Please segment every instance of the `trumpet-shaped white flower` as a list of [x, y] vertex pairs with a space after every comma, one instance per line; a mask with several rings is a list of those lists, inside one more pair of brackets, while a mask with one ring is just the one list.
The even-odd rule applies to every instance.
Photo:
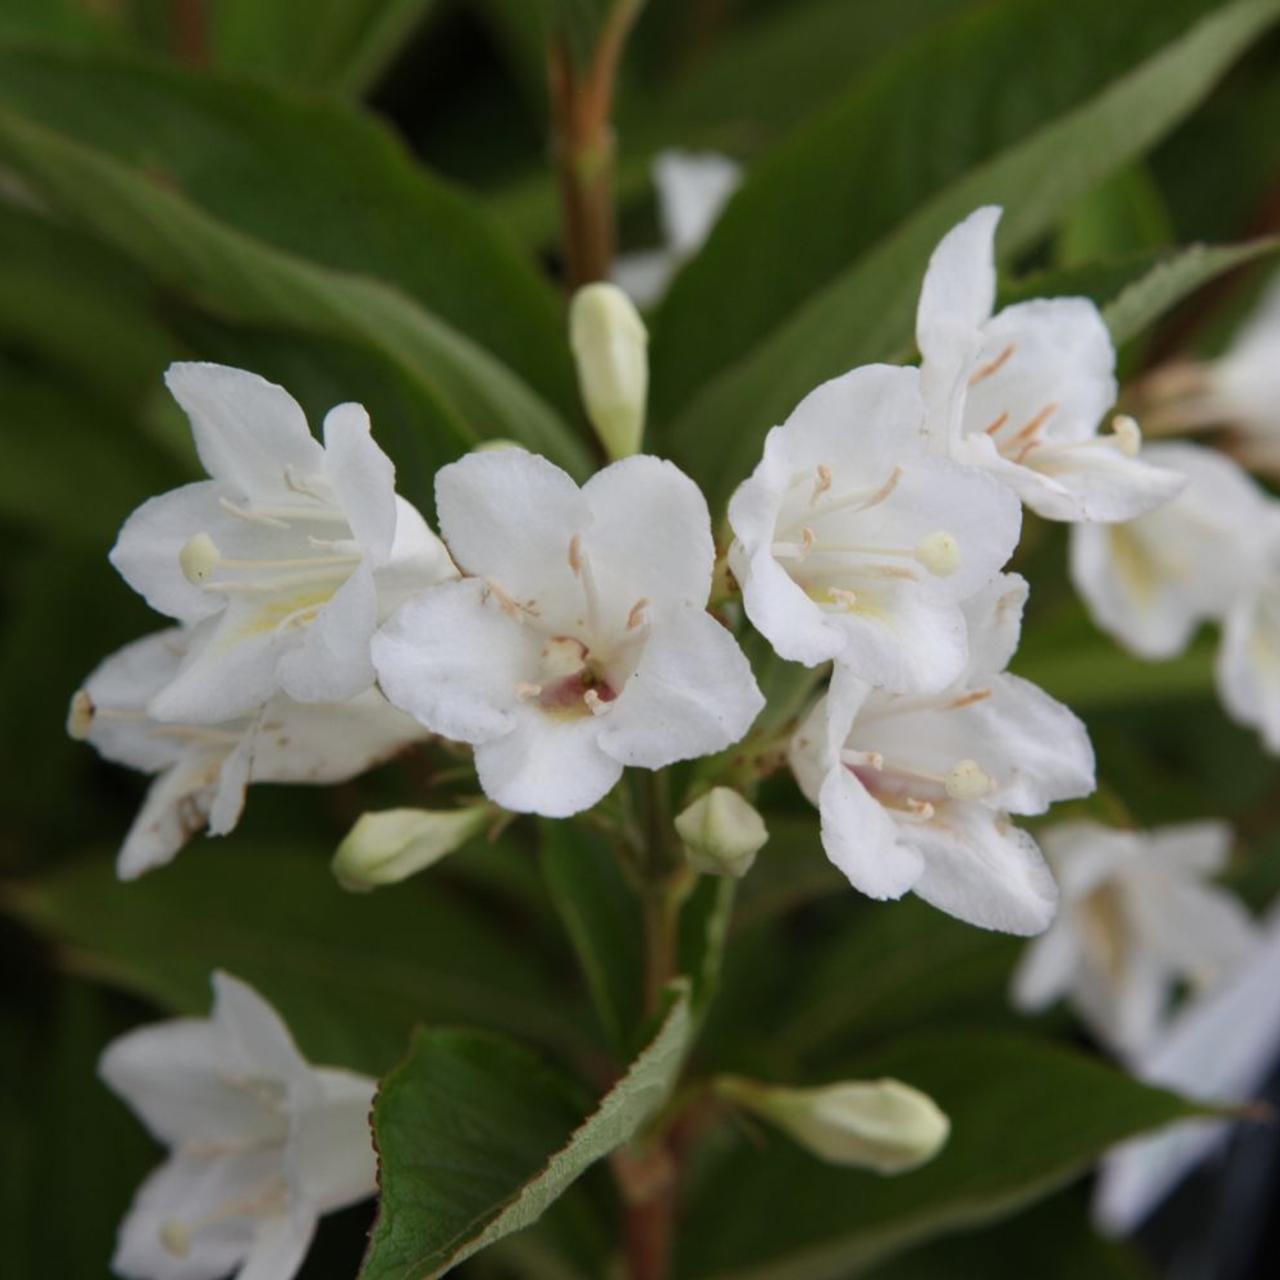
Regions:
[[741, 167], [727, 156], [711, 152], [693, 153], [670, 149], [659, 154], [652, 165], [652, 175], [657, 194], [659, 220], [664, 241], [663, 248], [624, 255], [615, 262], [613, 281], [640, 306], [648, 306], [659, 300], [677, 269], [702, 246], [742, 179]]
[[923, 413], [917, 370], [878, 365], [860, 367], [817, 388], [766, 438], [763, 460], [730, 501], [729, 517], [735, 536], [729, 561], [741, 585], [746, 613], [781, 657], [812, 666], [833, 658], [871, 685], [903, 692], [933, 692], [955, 681], [968, 659], [963, 603], [992, 580], [1016, 547], [1022, 517], [1016, 498], [984, 472], [926, 454], [922, 435]]
[[[1237, 1104], [1248, 1099], [1266, 1082], [1280, 1052], [1280, 910], [1273, 905], [1261, 929], [1261, 941], [1234, 972], [1211, 991], [1189, 999], [1132, 1067], [1140, 1079], [1207, 1102]], [[1227, 1140], [1233, 1123], [1207, 1119], [1182, 1122], [1158, 1135], [1121, 1144], [1104, 1160], [1095, 1189], [1094, 1221], [1109, 1236], [1132, 1232], [1185, 1176]]]
[[131, 1280], [215, 1280], [235, 1273], [239, 1280], [290, 1280], [301, 1265], [320, 1216], [370, 1197], [376, 1190], [376, 1163], [368, 1122], [376, 1082], [344, 1070], [311, 1067], [300, 1054], [278, 1014], [250, 987], [227, 974], [215, 973], [213, 1014], [207, 1019], [180, 1019], [130, 1032], [107, 1047], [98, 1066], [103, 1080], [132, 1108], [155, 1137], [171, 1149], [170, 1156], [141, 1186], [121, 1227], [112, 1268]]
[[1095, 304], [1083, 298], [1038, 299], [1010, 306], [993, 315], [996, 290], [994, 236], [1001, 209], [991, 206], [978, 209], [943, 238], [933, 254], [923, 284], [917, 316], [917, 342], [923, 357], [922, 384], [928, 411], [928, 427], [936, 447], [960, 461], [988, 468], [1038, 514], [1053, 520], [1125, 520], [1174, 497], [1182, 479], [1136, 458], [1141, 434], [1132, 419], [1117, 417], [1110, 435], [1098, 435], [1100, 420], [1116, 399], [1115, 354], [1108, 330]]
[[373, 686], [369, 643], [378, 621], [416, 589], [455, 575], [442, 546], [413, 507], [394, 493], [394, 467], [370, 436], [368, 416], [358, 404], [339, 405], [325, 417], [323, 447], [311, 434], [300, 406], [281, 388], [250, 373], [217, 365], [192, 363], [171, 365], [165, 381], [190, 419], [198, 453], [211, 479], [182, 487], [145, 503], [127, 521], [110, 556], [114, 565], [151, 606], [187, 625], [204, 624], [172, 682], [154, 697], [150, 710], [157, 719], [211, 724], [250, 712], [279, 690], [302, 702], [344, 701]]
[[970, 659], [967, 668], [949, 688], [935, 695], [908, 697], [875, 690], [836, 667], [830, 691], [796, 733], [791, 750], [792, 768], [805, 794], [820, 809], [822, 841], [827, 855], [857, 889], [876, 899], [897, 898], [910, 891], [953, 916], [982, 927], [1030, 935], [1046, 929], [1057, 905], [1057, 888], [1033, 838], [1011, 824], [1008, 814], [1039, 814], [1055, 801], [1087, 795], [1095, 786], [1093, 753], [1084, 727], [1070, 711], [1033, 685], [1003, 670], [1017, 645], [1027, 588], [1022, 578], [1006, 574], [969, 603]]
[[1239, 466], [1217, 451], [1188, 443], [1159, 443], [1144, 448], [1142, 456], [1164, 470], [1186, 476], [1187, 486], [1174, 500], [1128, 522], [1108, 525], [1076, 524], [1070, 534], [1070, 576], [1097, 624], [1139, 656], [1150, 659], [1170, 658], [1184, 650], [1199, 623], [1222, 617], [1256, 576], [1265, 546], [1266, 496]]
[[425, 735], [418, 723], [389, 705], [375, 689], [342, 704], [302, 704], [279, 694], [248, 715], [213, 725], [156, 721], [146, 710], [157, 692], [171, 681], [185, 659], [190, 633], [174, 628], [135, 641], [101, 663], [72, 701], [68, 724], [71, 735], [88, 740], [106, 759], [157, 775], [118, 856], [118, 874], [128, 880], [171, 860], [189, 839], [205, 826], [213, 836], [228, 833], [238, 822], [249, 782], [331, 783], [345, 781]]
[[442, 532], [466, 578], [427, 590], [400, 609], [374, 639], [373, 654], [381, 685], [389, 698], [434, 732], [474, 745], [479, 780], [487, 796], [509, 810], [561, 817], [589, 808], [611, 790], [626, 764], [654, 769], [723, 749], [744, 735], [763, 703], [747, 662], [730, 633], [706, 612], [714, 558], [708, 510], [696, 486], [673, 465], [645, 455], [625, 459], [597, 473], [582, 489], [554, 464], [521, 450], [472, 454], [437, 473], [436, 492]]
[[1111, 829], [1092, 822], [1071, 822], [1042, 834], [1042, 845], [1063, 893], [1061, 910], [1051, 928], [1028, 948], [1013, 981], [1013, 996], [1018, 1007], [1034, 1011], [1065, 995], [1098, 1038], [1123, 1058], [1133, 1062], [1153, 1042], [1165, 1020], [1179, 981], [1205, 991], [1233, 971], [1256, 944], [1257, 934], [1250, 918], [1232, 895], [1204, 881], [1224, 867], [1231, 844], [1231, 829], [1218, 821], [1190, 823], [1143, 833]]

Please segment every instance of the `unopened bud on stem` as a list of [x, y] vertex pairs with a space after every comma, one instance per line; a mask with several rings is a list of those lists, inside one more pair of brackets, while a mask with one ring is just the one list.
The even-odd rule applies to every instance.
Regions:
[[737, 792], [727, 787], [719, 786], [712, 789], [688, 806], [674, 821], [675, 828], [684, 844], [690, 865], [700, 873], [741, 878], [750, 870], [757, 854], [768, 839], [768, 832], [759, 812]]
[[647, 331], [632, 301], [616, 286], [603, 282], [586, 285], [573, 296], [569, 317], [570, 343], [576, 362], [579, 386], [586, 413], [611, 460], [619, 459], [639, 452], [643, 434], [648, 384]]
[[336, 852], [332, 865], [335, 876], [343, 887], [357, 892], [397, 882], [434, 864], [483, 830], [492, 812], [488, 804], [477, 805], [453, 811], [430, 811], [406, 808], [364, 814], [355, 824]]
[[775, 1086], [736, 1077], [719, 1077], [715, 1083], [715, 1093], [771, 1122], [816, 1156], [831, 1163], [891, 1174], [910, 1170], [935, 1156], [949, 1135], [949, 1119], [927, 1095], [894, 1079], [863, 1082], [844, 1082], [808, 1089]]

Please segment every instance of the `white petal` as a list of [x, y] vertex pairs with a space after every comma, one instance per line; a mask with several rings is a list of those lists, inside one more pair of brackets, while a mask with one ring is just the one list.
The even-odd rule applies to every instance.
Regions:
[[303, 704], [281, 696], [270, 701], [263, 710], [252, 756], [251, 780], [264, 782], [329, 783], [345, 781], [391, 757], [408, 744], [427, 736], [423, 727], [410, 716], [390, 705], [378, 690], [370, 690], [352, 700], [336, 704]]
[[248, 984], [223, 971], [216, 971], [213, 976], [214, 1005], [211, 1017], [218, 1034], [223, 1037], [243, 1072], [288, 1084], [291, 1088], [303, 1084], [311, 1089], [311, 1069], [299, 1052], [286, 1026], [274, 1008]]
[[671, 251], [664, 249], [634, 252], [621, 255], [614, 261], [611, 271], [611, 279], [641, 308], [653, 306], [664, 294], [679, 263]]
[[[258, 1153], [213, 1159], [178, 1154], [155, 1170], [141, 1185], [120, 1228], [117, 1246], [111, 1265], [113, 1273], [135, 1280], [223, 1280], [237, 1269], [251, 1249], [257, 1224], [249, 1215], [222, 1216], [226, 1205], [252, 1196], [260, 1188], [263, 1175], [270, 1175], [269, 1157]], [[183, 1257], [164, 1246], [164, 1228], [199, 1222], [216, 1215], [223, 1218], [218, 1224], [190, 1233], [188, 1250]]]
[[1173, 970], [1158, 956], [1141, 948], [1133, 948], [1129, 954], [1114, 989], [1114, 1002], [1110, 1019], [1096, 1028], [1103, 1039], [1122, 1059], [1131, 1062], [1154, 1042], [1168, 1007], [1173, 987]]
[[969, 654], [968, 672], [975, 680], [987, 675], [1003, 672], [1016, 651], [1020, 638], [1023, 611], [1029, 592], [1027, 581], [1017, 574], [1001, 574], [963, 603], [968, 634]]
[[900, 693], [930, 693], [942, 690], [956, 680], [968, 662], [967, 632], [963, 611], [957, 604], [924, 598], [896, 583], [879, 590], [861, 592], [857, 606], [831, 615], [845, 633], [845, 645], [837, 659], [839, 664], [870, 684]]
[[827, 775], [822, 785], [819, 798], [822, 844], [828, 858], [860, 892], [877, 899], [896, 899], [916, 887], [924, 869], [922, 854], [902, 839], [894, 821], [848, 769], [838, 764]]
[[128, 584], [159, 612], [189, 624], [216, 613], [223, 606], [220, 599], [187, 580], [178, 559], [184, 546], [195, 534], [217, 528], [225, 515], [218, 503], [219, 485], [212, 480], [189, 484], [146, 501], [130, 515], [122, 527], [108, 559]]
[[742, 588], [744, 610], [752, 624], [767, 640], [779, 657], [809, 666], [816, 666], [835, 657], [846, 646], [845, 632], [786, 572], [774, 558], [768, 546], [764, 546], [748, 559], [741, 544], [735, 543], [731, 551], [731, 566]]
[[390, 557], [396, 528], [395, 475], [391, 460], [373, 440], [368, 414], [361, 405], [349, 403], [332, 408], [324, 419], [325, 473], [354, 537], [374, 568], [385, 564]]
[[[90, 675], [83, 686], [94, 709], [87, 738], [104, 758], [152, 773], [176, 763], [184, 748], [173, 736], [155, 732], [155, 724], [137, 715], [157, 692], [175, 676], [186, 648], [187, 636], [181, 629], [171, 628], [132, 642], [105, 659]], [[129, 713], [121, 716], [111, 715], [113, 711]]]
[[520, 604], [537, 608], [544, 619], [570, 618], [581, 606], [583, 592], [569, 565], [570, 542], [591, 523], [587, 502], [570, 476], [543, 458], [516, 448], [470, 454], [437, 472], [435, 488], [441, 530], [455, 562], [464, 573], [494, 582]]
[[709, 596], [715, 553], [707, 504], [698, 487], [671, 462], [638, 454], [612, 464], [594, 475], [581, 490], [592, 518], [583, 542], [595, 569], [596, 584], [606, 615], [620, 615], [622, 622], [638, 599], [646, 598], [652, 606], [683, 605], [704, 606]]
[[667, 242], [678, 257], [688, 257], [702, 245], [727, 202], [741, 183], [742, 173], [740, 166], [729, 157], [713, 152], [698, 153], [669, 150], [659, 154], [653, 163], [653, 175], [658, 197], [660, 217]]
[[556, 818], [567, 817], [592, 807], [608, 793], [622, 775], [623, 766], [599, 747], [600, 725], [595, 717], [565, 720], [552, 717], [529, 705], [517, 710], [514, 727], [503, 736], [486, 739], [476, 747], [475, 761], [481, 786], [491, 800], [509, 810]]
[[1231, 610], [1226, 618], [1216, 666], [1216, 678], [1219, 695], [1229, 713], [1238, 721], [1259, 729], [1268, 751], [1280, 754], [1280, 613], [1273, 589], [1265, 588], [1260, 592], [1247, 593]]
[[377, 1082], [363, 1076], [335, 1069], [324, 1068], [314, 1072], [322, 1090], [318, 1099], [295, 1114], [286, 1155], [286, 1169], [290, 1185], [322, 1212], [341, 1209], [373, 1195], [377, 1188], [377, 1164], [372, 1140], [370, 1115]]
[[180, 755], [173, 766], [159, 775], [150, 788], [121, 848], [117, 861], [117, 874], [123, 880], [133, 879], [147, 871], [169, 862], [191, 838], [205, 828], [222, 759], [218, 752], [186, 751]]
[[209, 809], [208, 831], [213, 837], [228, 834], [238, 823], [243, 809], [253, 761], [256, 735], [255, 728], [250, 727], [221, 764]]
[[369, 647], [379, 619], [377, 593], [372, 569], [366, 559], [324, 605], [313, 622], [303, 628], [300, 642], [281, 653], [277, 668], [279, 687], [296, 700], [306, 702], [342, 702], [369, 689], [376, 679]]
[[246, 1065], [221, 1029], [208, 1019], [178, 1019], [136, 1029], [112, 1041], [99, 1060], [99, 1075], [135, 1112], [155, 1137], [168, 1145], [212, 1143], [283, 1135], [284, 1125], [268, 1104], [251, 1090], [237, 1087], [234, 1081]]
[[384, 621], [412, 596], [430, 586], [456, 578], [459, 573], [449, 557], [447, 550], [419, 512], [405, 499], [397, 496], [395, 534], [389, 561], [375, 570], [380, 621]]
[[284, 389], [246, 371], [209, 363], [176, 363], [166, 372], [166, 382], [172, 394], [189, 416], [198, 453], [207, 473], [244, 497], [278, 497], [289, 492], [284, 479], [286, 467], [305, 476], [323, 469], [323, 450], [311, 434], [300, 406]]
[[520, 682], [537, 682], [540, 639], [509, 614], [483, 581], [471, 579], [434, 586], [402, 607], [373, 638], [372, 651], [379, 682], [388, 699], [432, 731], [458, 741], [478, 743], [509, 733], [515, 726], [519, 703], [516, 690]]
[[1046, 931], [1027, 945], [1014, 972], [1011, 993], [1015, 1007], [1028, 1012], [1042, 1010], [1069, 991], [1081, 958], [1076, 932], [1068, 920], [1060, 916]]
[[656, 769], [680, 760], [692, 759], [720, 751], [741, 739], [765, 704], [748, 662], [731, 633], [702, 609], [679, 607], [655, 618], [638, 665], [614, 703], [601, 719], [598, 742], [603, 751], [624, 764]]
[[258, 1224], [249, 1253], [235, 1280], [291, 1280], [304, 1261], [316, 1228], [316, 1217], [299, 1206], [291, 1212], [276, 1214]]
[[917, 313], [917, 342], [926, 360], [940, 357], [938, 346], [949, 344], [955, 336], [975, 331], [990, 318], [995, 303], [996, 279], [994, 255], [994, 235], [1002, 210], [997, 206], [985, 206], [976, 210], [947, 233], [932, 253], [922, 286]]
[[982, 927], [1022, 935], [1038, 934], [1048, 927], [1055, 913], [1058, 896], [1056, 884], [1033, 838], [994, 811], [975, 804], [947, 805], [932, 822], [915, 825], [902, 833], [924, 856], [925, 868], [914, 888], [919, 896], [954, 917]]
[[1202, 820], [1158, 828], [1146, 834], [1147, 857], [1152, 865], [1201, 878], [1218, 874], [1226, 869], [1234, 841], [1234, 832], [1229, 823], [1215, 820]]
[[1240, 967], [1259, 940], [1251, 917], [1232, 893], [1195, 881], [1167, 877], [1161, 881], [1149, 880], [1143, 893], [1134, 895], [1133, 907], [1143, 946], [1199, 988], [1209, 988]]

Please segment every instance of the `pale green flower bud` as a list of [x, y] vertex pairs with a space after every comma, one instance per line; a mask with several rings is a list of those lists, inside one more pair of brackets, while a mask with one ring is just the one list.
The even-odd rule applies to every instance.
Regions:
[[484, 803], [453, 811], [430, 811], [406, 808], [364, 814], [354, 825], [339, 847], [332, 862], [334, 874], [343, 887], [353, 891], [362, 891], [397, 882], [434, 864], [483, 830], [492, 813], [491, 806]]
[[757, 854], [767, 841], [768, 833], [764, 821], [754, 807], [737, 792], [727, 787], [720, 786], [712, 789], [693, 802], [675, 819], [674, 826], [684, 844], [689, 864], [700, 873], [741, 878], [750, 870]]
[[607, 283], [592, 283], [577, 291], [571, 303], [569, 318], [570, 343], [576, 362], [581, 396], [589, 418], [610, 459], [621, 459], [640, 450], [644, 425], [648, 383], [647, 330], [633, 303], [617, 286]]
[[866, 1082], [841, 1082], [821, 1087], [802, 1089], [768, 1085], [735, 1077], [719, 1077], [714, 1087], [718, 1095], [751, 1111], [774, 1124], [811, 1153], [833, 1164], [869, 1169], [884, 1175], [907, 1171], [933, 1158], [945, 1143], [950, 1127], [948, 1118], [927, 1095], [892, 1078]]

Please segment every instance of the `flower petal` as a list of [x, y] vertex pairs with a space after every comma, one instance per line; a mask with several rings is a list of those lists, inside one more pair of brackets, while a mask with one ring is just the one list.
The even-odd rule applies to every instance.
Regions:
[[225, 515], [218, 503], [219, 485], [214, 481], [201, 481], [180, 487], [144, 502], [125, 520], [108, 559], [126, 581], [156, 611], [189, 624], [217, 613], [223, 601], [187, 580], [180, 565], [180, 551], [195, 534], [217, 528]]
[[464, 573], [495, 583], [520, 604], [537, 608], [544, 618], [568, 619], [581, 608], [582, 590], [569, 565], [570, 543], [590, 525], [590, 510], [582, 493], [568, 474], [541, 457], [516, 448], [470, 454], [438, 471], [435, 484], [440, 528], [454, 560]]
[[217, 1033], [225, 1042], [243, 1074], [282, 1082], [290, 1086], [305, 1085], [310, 1091], [312, 1071], [296, 1046], [288, 1029], [278, 1013], [261, 995], [246, 983], [219, 969], [213, 975], [214, 1003], [211, 1018]]
[[1216, 667], [1216, 679], [1219, 695], [1229, 714], [1239, 722], [1257, 728], [1267, 749], [1273, 753], [1280, 753], [1280, 615], [1275, 592], [1264, 587], [1261, 591], [1247, 592], [1226, 616]]
[[742, 589], [744, 610], [755, 629], [761, 633], [780, 657], [812, 667], [833, 659], [846, 646], [845, 632], [785, 571], [766, 545], [748, 559], [740, 543], [734, 543], [730, 563]]
[[316, 1216], [298, 1205], [289, 1212], [275, 1214], [258, 1223], [249, 1252], [235, 1280], [291, 1280], [303, 1263], [314, 1235], [317, 1223]]
[[819, 797], [822, 844], [828, 858], [860, 892], [877, 899], [897, 899], [916, 886], [925, 868], [921, 853], [901, 838], [896, 823], [847, 768], [839, 763], [828, 772], [822, 784]]
[[911, 827], [904, 835], [924, 856], [924, 870], [914, 887], [919, 896], [945, 912], [977, 926], [1020, 935], [1032, 935], [1044, 931], [1053, 919], [1058, 899], [1058, 889], [1034, 839], [993, 810], [974, 804], [947, 805], [932, 821]]
[[376, 678], [369, 650], [378, 619], [377, 593], [372, 568], [366, 559], [324, 604], [315, 619], [302, 629], [301, 642], [284, 649], [278, 661], [278, 683], [285, 693], [301, 702], [341, 702], [370, 689]]
[[1004, 671], [1016, 651], [1020, 638], [1023, 613], [1030, 589], [1026, 581], [1019, 574], [1001, 574], [963, 603], [968, 634], [969, 654], [968, 675], [975, 680]]
[[164, 378], [170, 391], [190, 418], [197, 451], [208, 474], [244, 498], [278, 498], [289, 493], [285, 478], [286, 468], [302, 475], [323, 471], [323, 450], [311, 434], [300, 406], [284, 389], [248, 371], [210, 363], [179, 362], [170, 366]]
[[295, 1114], [285, 1158], [286, 1172], [291, 1186], [323, 1213], [340, 1209], [374, 1195], [377, 1188], [377, 1164], [371, 1135], [371, 1110], [377, 1082], [363, 1076], [338, 1069], [322, 1068], [313, 1072], [320, 1086], [320, 1096]]
[[968, 660], [967, 632], [963, 612], [958, 605], [924, 597], [895, 583], [876, 591], [862, 591], [854, 608], [830, 614], [845, 634], [845, 645], [836, 661], [869, 684], [896, 692], [931, 693], [947, 688], [962, 673]]
[[1044, 1009], [1070, 990], [1081, 958], [1076, 931], [1068, 920], [1059, 916], [1046, 931], [1029, 944], [1023, 952], [1013, 976], [1011, 991], [1013, 1002], [1018, 1009], [1028, 1012]]
[[172, 767], [160, 774], [152, 784], [119, 852], [116, 870], [120, 879], [129, 880], [170, 861], [190, 839], [205, 827], [221, 762], [221, 754], [200, 751], [182, 753]]
[[503, 736], [488, 738], [476, 747], [475, 761], [481, 786], [490, 799], [508, 810], [554, 818], [567, 817], [592, 807], [608, 793], [621, 777], [624, 766], [598, 746], [600, 726], [595, 717], [561, 720], [528, 705], [518, 709], [513, 728]]
[[331, 488], [356, 540], [373, 566], [378, 568], [389, 560], [396, 529], [395, 472], [390, 459], [373, 440], [368, 414], [360, 404], [348, 403], [331, 408], [324, 421], [324, 468]]
[[653, 165], [653, 176], [658, 198], [660, 218], [667, 243], [679, 258], [695, 252], [704, 242], [728, 201], [742, 181], [742, 168], [730, 157], [713, 152], [692, 152], [670, 150], [659, 153]]
[[430, 588], [401, 608], [372, 639], [372, 655], [379, 682], [388, 699], [433, 732], [461, 742], [481, 743], [513, 731], [520, 703], [516, 691], [520, 682], [537, 682], [539, 640], [513, 616], [483, 581], [474, 578]]
[[749, 664], [731, 633], [703, 610], [680, 606], [656, 617], [639, 662], [617, 699], [601, 719], [598, 741], [602, 750], [624, 764], [654, 769], [720, 751], [742, 738], [764, 705]]
[[701, 608], [709, 597], [715, 553], [708, 509], [700, 489], [673, 464], [652, 456], [638, 455], [618, 461], [596, 473], [581, 490], [592, 519], [583, 540], [596, 570], [596, 584], [606, 616], [625, 617], [640, 597], [648, 600], [651, 606], [692, 605]]
[[429, 587], [459, 576], [443, 543], [430, 528], [420, 513], [405, 499], [397, 496], [395, 535], [388, 563], [375, 568], [380, 622], [384, 621], [412, 596]]

